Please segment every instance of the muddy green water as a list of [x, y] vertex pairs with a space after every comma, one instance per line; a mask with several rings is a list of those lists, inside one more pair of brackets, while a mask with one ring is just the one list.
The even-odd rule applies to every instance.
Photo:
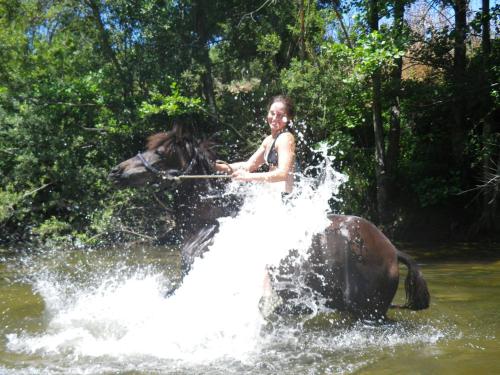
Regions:
[[[32, 346], [14, 345], [25, 337], [43, 337], [47, 333], [53, 301], [39, 294], [40, 280], [46, 278], [56, 284], [70, 281], [85, 288], [89, 282], [86, 275], [95, 282], [95, 275], [104, 275], [113, 268], [113, 277], [124, 277], [145, 267], [151, 272], [162, 272], [168, 280], [175, 281], [178, 276], [178, 257], [176, 252], [165, 248], [135, 248], [92, 251], [76, 249], [20, 255], [3, 251], [0, 256], [0, 374], [340, 374], [500, 374], [500, 246], [455, 245], [440, 248], [428, 249], [399, 246], [418, 259], [430, 289], [432, 300], [430, 309], [420, 312], [392, 310], [389, 315], [390, 321], [379, 325], [349, 322], [334, 313], [321, 314], [315, 318], [272, 325], [265, 329], [266, 342], [257, 353], [244, 360], [224, 358], [202, 363], [159, 358], [153, 355], [132, 357], [101, 355], [90, 356], [75, 354], [69, 346], [52, 350]], [[394, 302], [403, 302], [404, 293], [401, 287]]]

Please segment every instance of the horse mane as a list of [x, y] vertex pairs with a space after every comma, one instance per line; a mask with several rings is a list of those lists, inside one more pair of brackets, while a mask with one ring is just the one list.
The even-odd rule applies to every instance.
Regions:
[[216, 144], [212, 140], [206, 139], [201, 140], [195, 139], [189, 132], [183, 131], [179, 126], [175, 125], [173, 129], [169, 131], [156, 133], [147, 138], [146, 149], [150, 151], [163, 147], [166, 153], [187, 155], [191, 159], [195, 158], [205, 163], [212, 164], [216, 157], [214, 150]]
[[146, 149], [149, 151], [154, 150], [158, 148], [163, 145], [168, 146], [172, 143], [173, 139], [171, 132], [160, 132], [150, 136], [147, 138]]

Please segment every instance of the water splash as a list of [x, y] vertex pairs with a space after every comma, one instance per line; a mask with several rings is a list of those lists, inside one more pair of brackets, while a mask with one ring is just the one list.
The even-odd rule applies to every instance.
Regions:
[[322, 179], [318, 180], [304, 178], [298, 183], [294, 198], [284, 205], [279, 190], [271, 184], [243, 184], [233, 183], [230, 189], [232, 193], [237, 190], [247, 197], [237, 217], [220, 219], [220, 229], [209, 252], [202, 258], [196, 260], [182, 285], [172, 297], [164, 298], [165, 286], [168, 282], [161, 273], [139, 271], [124, 273], [124, 267], [115, 268], [115, 273], [109, 271], [104, 275], [93, 274], [94, 283], [84, 283], [61, 279], [49, 273], [41, 273], [35, 279], [34, 288], [42, 297], [46, 306], [47, 329], [42, 335], [12, 334], [7, 337], [10, 350], [34, 353], [71, 353], [77, 356], [104, 356], [151, 355], [157, 357], [201, 362], [223, 357], [243, 358], [259, 349], [262, 328], [265, 323], [258, 304], [265, 292], [266, 268], [276, 264], [292, 249], [297, 249], [304, 257], [313, 235], [327, 226], [328, 199], [343, 181], [325, 162]]
[[[18, 332], [7, 334], [7, 348], [13, 352], [65, 358], [70, 367], [79, 365], [81, 358], [108, 358], [95, 373], [127, 369], [136, 370], [139, 362], [146, 371], [167, 368], [176, 374], [176, 369], [198, 368], [197, 372], [208, 373], [206, 363], [215, 364], [225, 361], [224, 373], [230, 373], [229, 368], [247, 371], [246, 364], [262, 363], [264, 367], [256, 373], [270, 373], [294, 362], [293, 358], [302, 358], [300, 353], [304, 340], [313, 349], [305, 352], [313, 356], [328, 350], [344, 350], [352, 345], [376, 347], [379, 343], [359, 327], [342, 331], [334, 337], [316, 331], [310, 335], [304, 328], [304, 320], [296, 327], [271, 325], [265, 320], [259, 307], [263, 296], [268, 292], [265, 287], [268, 267], [275, 266], [293, 249], [297, 250], [299, 260], [307, 257], [307, 250], [314, 234], [323, 230], [328, 224], [329, 199], [336, 194], [346, 177], [333, 170], [328, 157], [324, 157], [319, 176], [314, 178], [301, 176], [293, 195], [285, 205], [280, 192], [274, 185], [233, 183], [227, 192], [245, 194], [245, 201], [237, 217], [220, 219], [220, 229], [209, 252], [195, 261], [190, 272], [173, 296], [164, 298], [172, 280], [156, 267], [139, 267], [122, 263], [113, 265], [90, 262], [72, 262], [64, 265], [64, 272], [55, 271], [58, 267], [53, 265], [40, 271], [32, 265], [33, 288], [43, 299], [45, 306], [45, 326], [41, 333]], [[292, 359], [274, 358], [280, 350], [291, 355]], [[86, 371], [95, 364], [92, 360], [85, 362]], [[395, 335], [391, 342], [398, 343], [402, 336]], [[145, 358], [151, 359], [151, 368], [144, 364]], [[322, 146], [323, 155], [327, 153], [326, 146]], [[428, 334], [421, 337], [436, 337]]]

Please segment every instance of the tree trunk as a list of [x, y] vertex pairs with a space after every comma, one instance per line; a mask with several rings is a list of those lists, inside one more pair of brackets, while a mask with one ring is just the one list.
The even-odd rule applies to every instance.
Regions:
[[490, 19], [491, 19], [489, 7], [490, 7], [490, 0], [482, 0], [481, 22], [482, 26], [482, 52], [485, 59], [489, 60], [491, 52], [491, 44]]
[[466, 128], [465, 124], [466, 108], [467, 101], [464, 91], [466, 84], [465, 80], [466, 62], [466, 42], [467, 20], [466, 18], [468, 6], [468, 0], [454, 0], [453, 5], [455, 16], [454, 64], [453, 69], [454, 100], [453, 104], [454, 126], [451, 133], [452, 147], [455, 161], [459, 167], [463, 162], [466, 138]]
[[[485, 185], [482, 191], [481, 214], [479, 221], [479, 230], [495, 230], [496, 214], [499, 197], [498, 195], [499, 183], [493, 180], [494, 176], [500, 176], [500, 152], [496, 143], [494, 135], [498, 131], [493, 124], [492, 115], [493, 102], [490, 91], [491, 79], [491, 44], [489, 0], [482, 0], [482, 15], [481, 19], [482, 27], [482, 56], [483, 62], [482, 87], [483, 106], [484, 120], [482, 130], [482, 146], [483, 150], [482, 177], [480, 184], [484, 184], [491, 180], [493, 182]], [[495, 167], [495, 160], [497, 160], [497, 164]]]
[[123, 88], [123, 97], [126, 103], [132, 95], [132, 80], [128, 78], [119, 61], [113, 48], [107, 31], [104, 25], [101, 14], [101, 10], [97, 1], [95, 0], [85, 0], [90, 9], [98, 30], [102, 50], [105, 56], [110, 60], [116, 71]]
[[299, 51], [299, 53], [302, 64], [305, 60], [305, 21], [304, 0], [299, 0], [299, 8], [300, 30]]
[[193, 2], [193, 8], [194, 28], [197, 35], [196, 43], [198, 50], [198, 60], [204, 68], [201, 79], [203, 95], [209, 107], [211, 114], [216, 118], [218, 117], [218, 113], [216, 103], [211, 63], [208, 46], [210, 35], [207, 25], [207, 16], [209, 3], [205, 0], [197, 0]]
[[[378, 221], [383, 225], [388, 224], [390, 219], [390, 214], [388, 204], [388, 179], [386, 167], [384, 140], [382, 117], [381, 90], [381, 69], [376, 69], [372, 74], [372, 116], [374, 132], [375, 152], [375, 169], [376, 175], [377, 207]], [[379, 22], [378, 5], [377, 0], [370, 0], [369, 5], [369, 23], [370, 31], [378, 31]]]
[[[402, 78], [402, 57], [395, 60], [395, 66], [392, 71], [391, 76], [391, 100], [392, 102], [390, 110], [390, 126], [388, 138], [387, 157], [387, 172], [391, 180], [390, 188], [391, 194], [395, 192], [394, 178], [399, 160], [400, 147], [401, 120], [400, 115], [401, 111], [400, 106], [400, 102]], [[404, 20], [404, 10], [405, 6], [403, 0], [394, 0], [394, 23], [393, 27], [396, 43], [400, 43], [403, 34]]]
[[333, 9], [337, 17], [337, 20], [339, 23], [343, 33], [346, 40], [346, 42], [349, 48], [352, 49], [354, 48], [350, 37], [344, 22], [343, 17], [339, 9], [340, 3], [339, 1], [335, 0], [333, 0], [332, 3], [333, 5]]

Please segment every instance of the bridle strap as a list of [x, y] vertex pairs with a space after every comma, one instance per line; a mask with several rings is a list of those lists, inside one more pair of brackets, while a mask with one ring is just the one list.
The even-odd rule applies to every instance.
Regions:
[[167, 173], [164, 171], [159, 170], [153, 166], [143, 157], [142, 153], [138, 152], [137, 156], [145, 168], [149, 171], [156, 175], [158, 175], [164, 177], [168, 177]]
[[190, 162], [184, 170], [180, 171], [175, 171], [179, 174], [174, 175], [167, 171], [163, 171], [156, 168], [149, 163], [140, 152], [137, 155], [137, 156], [145, 168], [152, 173], [164, 179], [174, 180], [178, 181], [182, 179], [199, 178], [213, 178], [216, 176], [219, 178], [223, 176], [213, 175], [209, 175], [205, 176], [201, 175], [191, 175], [192, 170], [195, 164], [196, 156], [192, 158]]

